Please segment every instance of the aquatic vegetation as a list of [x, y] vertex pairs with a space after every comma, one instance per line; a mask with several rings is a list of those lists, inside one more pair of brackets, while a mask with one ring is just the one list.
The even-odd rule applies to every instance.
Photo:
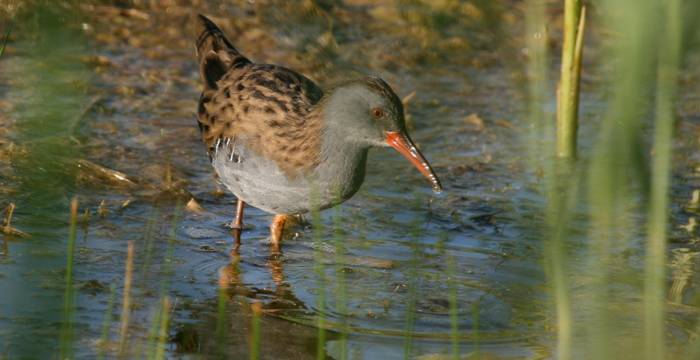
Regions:
[[1, 57], [4, 52], [11, 33], [11, 29], [8, 29], [6, 33], [2, 39], [2, 44], [0, 47], [0, 55]]
[[17, 229], [12, 226], [12, 221], [14, 213], [16, 206], [14, 203], [10, 203], [3, 211], [4, 215], [1, 228], [0, 226], [0, 233], [10, 236], [26, 237], [30, 236], [28, 234], [21, 231]]
[[644, 313], [645, 341], [645, 349], [647, 360], [667, 357], [665, 322], [665, 303], [667, 298], [666, 281], [666, 266], [668, 237], [667, 233], [673, 140], [674, 116], [674, 104], [678, 94], [677, 84], [681, 58], [682, 31], [683, 23], [681, 12], [681, 0], [665, 1], [663, 21], [666, 25], [659, 42], [657, 73], [657, 91], [653, 147], [654, 151], [651, 163], [650, 196], [648, 210], [647, 240], [645, 262], [645, 289], [644, 293], [645, 307]]
[[[671, 144], [673, 124], [672, 105], [675, 101], [681, 30], [683, 21], [674, 2], [668, 2], [661, 12], [654, 12], [655, 6], [650, 2], [635, 2], [636, 12], [625, 11], [630, 2], [605, 2], [602, 11], [603, 25], [620, 35], [607, 40], [604, 52], [613, 65], [618, 78], [607, 86], [611, 87], [610, 106], [600, 126], [599, 139], [579, 164], [563, 163], [550, 159], [544, 159], [548, 187], [549, 251], [544, 252], [552, 290], [552, 302], [556, 308], [557, 358], [564, 359], [575, 358], [580, 354], [601, 359], [614, 358], [624, 347], [631, 358], [644, 357], [651, 359], [666, 358], [670, 354], [667, 348], [667, 323], [665, 272], [668, 201], [671, 172]], [[588, 251], [580, 255], [583, 266], [573, 265], [570, 247], [575, 236], [571, 230], [573, 219], [581, 213], [580, 202], [588, 206], [589, 240]], [[643, 114], [651, 108], [640, 107], [640, 101], [655, 91], [657, 95], [650, 170], [644, 162], [646, 148], [642, 140]], [[638, 308], [627, 307], [622, 313], [612, 310], [619, 306], [615, 289], [617, 278], [644, 283], [643, 289], [626, 289], [627, 295], [644, 299]], [[635, 265], [618, 257], [621, 252], [630, 251], [640, 245], [637, 236], [647, 236], [640, 258], [644, 258], [643, 271], [633, 274], [629, 272]], [[558, 131], [556, 155], [568, 158], [576, 155], [575, 140], [559, 138], [569, 136]], [[616, 338], [620, 332], [633, 333], [635, 338], [622, 344]], [[570, 283], [583, 275], [588, 280], [575, 291]], [[565, 55], [562, 61], [562, 85], [566, 76], [563, 69], [572, 67]], [[655, 24], [664, 24], [662, 36], [654, 37]], [[585, 313], [584, 322], [578, 322], [574, 307]], [[587, 192], [581, 192], [581, 178], [587, 179]], [[540, 78], [544, 78], [542, 67], [533, 63], [532, 68], [540, 70]], [[658, 73], [658, 81], [650, 80], [648, 73]], [[532, 96], [533, 108], [538, 106], [538, 97]], [[587, 350], [583, 344], [591, 342], [594, 346]], [[567, 1], [567, 11], [576, 4]], [[655, 52], [656, 40], [661, 47]], [[634, 349], [634, 342], [643, 346]], [[558, 113], [558, 127], [562, 115]], [[568, 20], [570, 26], [575, 17]], [[655, 59], [659, 59], [655, 70]]]
[[119, 344], [119, 354], [125, 354], [127, 350], [128, 334], [130, 322], [132, 302], [131, 289], [133, 281], [134, 244], [129, 240], [128, 244], [125, 270], [124, 277], [124, 284], [122, 294], [122, 306], [120, 319]]
[[584, 36], [586, 20], [586, 8], [580, 0], [565, 0], [564, 35], [562, 46], [561, 69], [560, 81], [557, 89], [557, 156], [564, 158], [574, 158], [576, 155], [578, 124], [580, 78]]
[[251, 304], [252, 322], [250, 331], [251, 335], [250, 346], [250, 360], [258, 360], [260, 357], [260, 349], [261, 345], [260, 330], [261, 325], [260, 322], [260, 318], [262, 315], [262, 306], [259, 302], [255, 302]]
[[65, 283], [65, 287], [63, 299], [63, 313], [60, 340], [60, 358], [69, 358], [73, 357], [74, 326], [75, 308], [75, 293], [73, 281], [73, 273], [75, 249], [77, 222], [78, 202], [76, 198], [72, 198], [70, 206], [70, 224], [69, 237], [67, 243], [67, 251]]
[[113, 282], [110, 286], [108, 303], [104, 314], [104, 318], [102, 324], [101, 334], [97, 352], [98, 354], [98, 359], [103, 359], [105, 355], [105, 349], [108, 348], [110, 327], [112, 323], [113, 315], [112, 313], [115, 301], [116, 295], [116, 286]]
[[158, 335], [155, 354], [152, 358], [155, 359], [165, 359], [166, 357], [165, 349], [169, 339], [169, 324], [170, 318], [171, 304], [168, 296], [165, 296], [162, 301], [162, 305], [160, 309], [160, 321], [158, 329]]

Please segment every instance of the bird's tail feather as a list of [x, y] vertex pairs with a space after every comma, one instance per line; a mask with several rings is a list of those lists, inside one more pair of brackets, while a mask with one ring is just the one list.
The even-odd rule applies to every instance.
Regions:
[[251, 62], [241, 54], [237, 50], [226, 37], [219, 27], [213, 22], [206, 17], [198, 14], [196, 48], [198, 60], [200, 68], [200, 74], [205, 82], [206, 88], [217, 88], [216, 83], [231, 67], [249, 63]]

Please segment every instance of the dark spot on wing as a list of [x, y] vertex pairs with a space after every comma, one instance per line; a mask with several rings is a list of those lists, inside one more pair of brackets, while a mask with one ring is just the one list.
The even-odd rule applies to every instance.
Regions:
[[281, 92], [277, 81], [261, 78], [256, 80], [256, 84], [265, 88], [269, 89], [274, 92]]
[[290, 87], [295, 84], [299, 81], [298, 78], [292, 76], [289, 72], [283, 71], [276, 71], [273, 76], [283, 83]]
[[240, 68], [250, 63], [251, 62], [247, 59], [243, 57], [239, 57], [233, 60], [235, 61], [231, 64], [231, 68], [238, 69], [236, 68]]
[[275, 103], [283, 112], [286, 108], [286, 103], [278, 98], [274, 96], [268, 96], [264, 94], [260, 91], [259, 90], [255, 90], [251, 93], [251, 97], [252, 97], [265, 102], [270, 102]]

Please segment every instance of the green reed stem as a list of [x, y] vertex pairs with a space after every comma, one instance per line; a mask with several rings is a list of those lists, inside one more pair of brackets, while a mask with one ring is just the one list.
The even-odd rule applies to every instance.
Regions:
[[561, 74], [558, 92], [557, 123], [557, 155], [562, 158], [576, 158], [578, 120], [578, 104], [583, 35], [585, 22], [585, 10], [582, 10], [581, 0], [565, 0], [565, 5], [562, 53]]
[[671, 168], [672, 143], [674, 122], [674, 102], [677, 91], [677, 80], [680, 63], [683, 24], [682, 20], [680, 0], [666, 0], [664, 4], [666, 17], [659, 49], [656, 107], [656, 116], [652, 163], [651, 185], [645, 270], [645, 331], [646, 359], [664, 359], [666, 354], [665, 343], [664, 307], [666, 290], [665, 285], [666, 244], [667, 240], [666, 235], [669, 201], [668, 196]]
[[342, 220], [341, 208], [335, 206], [333, 216], [334, 238], [335, 257], [336, 291], [335, 297], [336, 299], [336, 307], [338, 312], [342, 317], [342, 328], [340, 332], [340, 360], [346, 360], [348, 357], [348, 347], [347, 340], [348, 336], [347, 301], [347, 287], [345, 275], [343, 266], [346, 262], [345, 253], [345, 249], [340, 231], [343, 223]]
[[[551, 288], [556, 322], [554, 327], [557, 331], [557, 355], [559, 359], [568, 359], [570, 355], [572, 330], [571, 317], [571, 308], [566, 269], [565, 243], [567, 238], [565, 231], [571, 206], [565, 206], [574, 200], [577, 192], [571, 173], [571, 163], [551, 161], [549, 154], [563, 154], [565, 158], [575, 158], [576, 146], [576, 123], [570, 118], [565, 121], [563, 115], [568, 114], [576, 116], [577, 112], [569, 101], [565, 103], [569, 106], [568, 110], [563, 108], [562, 99], [569, 98], [577, 108], [578, 104], [578, 84], [573, 99], [570, 91], [565, 93], [561, 89], [572, 89], [571, 83], [578, 83], [582, 47], [583, 25], [584, 13], [577, 19], [577, 3], [569, 1], [565, 22], [565, 43], [563, 47], [561, 77], [557, 98], [558, 103], [556, 147], [552, 147], [550, 142], [555, 132], [550, 114], [544, 110], [549, 97], [547, 18], [546, 14], [547, 2], [543, 0], [528, 0], [527, 5], [527, 16], [526, 20], [528, 56], [528, 108], [530, 127], [530, 153], [529, 160], [533, 169], [542, 169], [545, 174], [543, 191], [547, 194], [546, 224], [544, 233], [546, 237], [544, 259], [549, 284]], [[562, 174], [562, 169], [567, 171]]]
[[[172, 220], [170, 225], [171, 229], [168, 238], [167, 246], [163, 260], [163, 264], [162, 276], [160, 280], [160, 286], [159, 295], [162, 299], [166, 298], [170, 282], [168, 276], [172, 273], [173, 263], [173, 255], [175, 243], [177, 239], [177, 225], [180, 219], [182, 208], [178, 202], [175, 207]], [[147, 358], [157, 358], [159, 344], [158, 339], [162, 326], [162, 321], [167, 320], [168, 314], [163, 314], [163, 307], [161, 303], [154, 313], [151, 322], [146, 340], [146, 345], [144, 349], [147, 353]], [[154, 215], [149, 221], [155, 222], [155, 219], [159, 216], [157, 210]], [[153, 224], [147, 224], [147, 231], [153, 232]], [[147, 256], [146, 260], [148, 261], [150, 257], [148, 253], [151, 250], [147, 250]], [[151, 246], [153, 240], [151, 240], [147, 246]], [[149, 235], [145, 236], [153, 238], [153, 234]], [[170, 302], [167, 303], [170, 307]]]
[[255, 302], [251, 304], [252, 315], [251, 322], [251, 330], [250, 353], [250, 360], [258, 360], [260, 357], [261, 328], [262, 304], [258, 302]]
[[546, 0], [528, 0], [526, 10], [526, 44], [528, 51], [528, 61], [526, 65], [528, 105], [529, 137], [529, 154], [528, 158], [529, 168], [534, 169], [541, 168], [541, 158], [551, 153], [550, 147], [554, 132], [554, 120], [545, 109], [550, 97], [549, 72], [549, 61], [546, 4]]
[[98, 351], [98, 359], [103, 359], [105, 351], [103, 350], [107, 347], [109, 339], [110, 326], [112, 321], [112, 316], [116, 295], [116, 284], [112, 283], [110, 286], [110, 290], [107, 307], [104, 316], [101, 330], [101, 334], [99, 346]]
[[123, 294], [122, 307], [120, 322], [120, 331], [119, 354], [124, 355], [127, 349], [128, 331], [130, 319], [131, 307], [131, 293], [133, 269], [134, 247], [133, 241], [128, 241], [127, 256], [125, 267], [125, 273]]
[[145, 344], [142, 349], [138, 348], [134, 353], [141, 353], [142, 350], [145, 354], [145, 356], [142, 354], [143, 357], [149, 359], [154, 359], [156, 355], [157, 347], [157, 341], [163, 316], [162, 311], [162, 300], [153, 310], [153, 314], [150, 321], [150, 324], [146, 339], [145, 340]]
[[8, 43], [11, 32], [12, 29], [10, 27], [6, 33], [3, 39], [2, 45], [0, 48], [0, 56], [2, 56], [6, 47], [7, 43]]
[[171, 307], [171, 303], [169, 297], [165, 296], [162, 301], [160, 312], [160, 322], [156, 347], [155, 355], [154, 359], [158, 360], [165, 359], [165, 346], [168, 340], [168, 334], [170, 315]]
[[171, 224], [171, 229], [166, 250], [165, 253], [163, 274], [165, 275], [162, 279], [160, 293], [161, 297], [166, 295], [170, 285], [170, 275], [172, 275], [174, 263], [173, 258], [174, 251], [177, 240], [177, 227], [182, 215], [183, 207], [179, 200], [176, 205]]
[[413, 348], [413, 335], [416, 317], [416, 309], [418, 281], [419, 276], [418, 265], [421, 258], [421, 254], [417, 239], [419, 239], [421, 234], [421, 223], [417, 222], [413, 225], [411, 232], [411, 237], [413, 241], [410, 242], [410, 246], [412, 250], [413, 256], [410, 262], [410, 267], [408, 273], [408, 279], [407, 283], [408, 289], [408, 301], [405, 313], [405, 336], [403, 348], [404, 350], [404, 359], [410, 359]]
[[480, 301], [476, 301], [478, 302], [473, 303], [471, 307], [473, 323], [473, 331], [474, 345], [475, 349], [473, 359], [481, 359], [480, 348], [480, 333], [479, 329], [480, 323], [479, 311]]
[[325, 340], [326, 336], [325, 325], [326, 298], [325, 289], [325, 267], [323, 263], [322, 236], [322, 224], [319, 210], [314, 210], [313, 217], [315, 253], [314, 265], [314, 269], [318, 278], [318, 285], [317, 306], [318, 310], [317, 321], [318, 335], [316, 353], [316, 358], [320, 360], [325, 358]]
[[[225, 274], [226, 269], [222, 269], [219, 273], [219, 284], [217, 306], [216, 338], [216, 340], [218, 354], [223, 355], [223, 346], [227, 324], [226, 314], [227, 296], [228, 286], [229, 284], [227, 276]], [[237, 261], [234, 266], [237, 268], [238, 264]], [[237, 272], [237, 269], [233, 270]]]
[[654, 77], [660, 20], [658, 16], [659, 2], [654, 0], [621, 0], [601, 2], [600, 13], [606, 21], [603, 25], [617, 36], [610, 38], [607, 57], [615, 67], [615, 81], [611, 82], [611, 98], [601, 125], [601, 134], [588, 170], [589, 212], [591, 221], [590, 232], [590, 250], [587, 267], [589, 274], [585, 290], [586, 302], [579, 305], [590, 313], [585, 331], [590, 340], [580, 348], [587, 358], [598, 359], [616, 359], [623, 350], [626, 358], [645, 358], [645, 346], [621, 346], [620, 334], [637, 333], [644, 328], [642, 307], [636, 308], [619, 304], [619, 289], [614, 285], [620, 277], [627, 275], [629, 281], [641, 280], [641, 276], [629, 270], [635, 267], [623, 254], [638, 245], [632, 241], [639, 226], [635, 218], [638, 213], [647, 210], [639, 194], [647, 192], [648, 179], [647, 162], [642, 154], [647, 153], [642, 139], [644, 126], [643, 115], [650, 110], [650, 95], [655, 84]]
[[160, 216], [159, 209], [155, 207], [147, 223], [144, 238], [145, 236], [145, 258], [141, 267], [141, 272], [145, 278], [150, 274], [149, 269], [151, 265], [153, 249], [155, 228]]
[[455, 360], [459, 360], [460, 356], [459, 339], [459, 321], [457, 301], [458, 301], [457, 294], [457, 285], [455, 277], [456, 275], [456, 265], [454, 256], [447, 256], [447, 271], [449, 291], [449, 300], [450, 334], [451, 339], [452, 357]]
[[547, 175], [548, 194], [547, 225], [547, 240], [545, 244], [545, 254], [546, 274], [552, 290], [556, 316], [557, 346], [557, 358], [565, 360], [571, 358], [572, 336], [573, 330], [571, 304], [571, 297], [569, 287], [570, 280], [567, 271], [568, 257], [566, 246], [568, 238], [567, 229], [576, 201], [579, 185], [579, 178], [575, 172], [574, 163], [567, 161], [554, 161]]
[[71, 200], [70, 207], [70, 220], [69, 235], [67, 247], [67, 262], [66, 267], [63, 312], [63, 318], [60, 339], [60, 359], [72, 358], [73, 328], [73, 322], [75, 307], [75, 295], [73, 287], [73, 267], [75, 247], [75, 243], [77, 232], [77, 220], [78, 202], [76, 197]]

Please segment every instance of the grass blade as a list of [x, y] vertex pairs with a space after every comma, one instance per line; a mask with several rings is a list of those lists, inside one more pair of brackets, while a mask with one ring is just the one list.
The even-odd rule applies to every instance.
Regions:
[[0, 56], [2, 56], [6, 48], [7, 43], [8, 43], [12, 28], [10, 28], [6, 33], [3, 39], [2, 45], [0, 48]]
[[557, 155], [562, 158], [576, 158], [578, 118], [578, 104], [581, 55], [585, 12], [582, 11], [582, 5], [580, 0], [565, 0], [564, 29], [564, 37], [562, 49], [561, 75], [558, 92], [557, 123]]
[[666, 19], [659, 51], [656, 115], [652, 164], [651, 188], [645, 270], [645, 308], [644, 312], [646, 359], [665, 359], [665, 338], [664, 309], [666, 288], [665, 277], [667, 242], [666, 233], [669, 202], [668, 194], [671, 169], [671, 160], [674, 119], [674, 102], [677, 89], [677, 77], [680, 64], [682, 27], [681, 0], [668, 0], [664, 2]]
[[165, 345], [168, 340], [167, 336], [168, 334], [169, 322], [170, 318], [171, 304], [169, 297], [165, 296], [162, 301], [161, 309], [160, 314], [160, 324], [158, 334], [158, 340], [156, 345], [155, 360], [165, 359]]
[[67, 259], [65, 281], [63, 316], [60, 340], [60, 359], [72, 358], [73, 329], [73, 325], [75, 306], [75, 294], [73, 288], [73, 267], [75, 247], [75, 243], [77, 232], [77, 217], [78, 205], [77, 198], [74, 197], [71, 201], [70, 206], [70, 226], [68, 243], [67, 248]]
[[134, 254], [134, 246], [133, 241], [129, 241], [128, 243], [126, 264], [125, 269], [125, 273], [123, 295], [122, 308], [120, 324], [120, 332], [119, 353], [124, 355], [126, 350], [129, 324], [130, 320], [131, 304], [131, 291]]
[[250, 350], [250, 360], [256, 360], [260, 359], [260, 348], [261, 328], [262, 304], [259, 302], [255, 302], [251, 304], [252, 315]]
[[113, 282], [110, 287], [110, 292], [107, 307], [105, 311], [101, 332], [101, 334], [98, 352], [98, 359], [104, 359], [104, 349], [107, 348], [109, 339], [109, 331], [112, 320], [112, 312], [113, 310], [116, 291], [116, 286]]

